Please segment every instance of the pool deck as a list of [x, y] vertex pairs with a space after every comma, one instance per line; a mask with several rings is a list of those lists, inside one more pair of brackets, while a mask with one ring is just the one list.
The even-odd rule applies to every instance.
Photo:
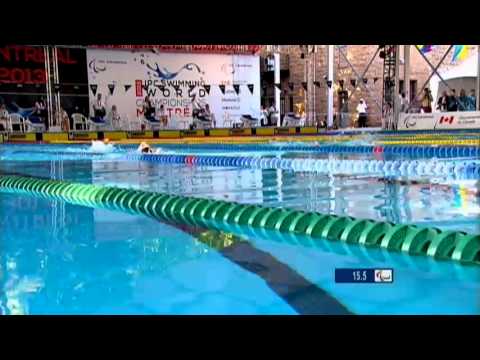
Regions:
[[278, 128], [266, 128], [215, 129], [203, 130], [196, 130], [122, 131], [118, 130], [112, 131], [85, 131], [30, 133], [0, 133], [0, 143], [36, 143], [59, 144], [75, 144], [90, 143], [91, 141], [107, 139], [111, 142], [119, 144], [137, 144], [143, 141], [154, 144], [168, 143], [183, 144], [208, 143], [229, 143], [233, 144], [246, 143], [265, 143], [275, 141], [326, 142], [341, 142], [365, 138], [372, 134], [383, 138], [379, 143], [390, 144], [405, 143], [431, 145], [451, 144], [464, 145], [480, 145], [480, 129], [474, 129], [458, 131], [386, 131], [379, 128], [366, 128], [362, 129], [354, 128], [335, 130], [318, 129], [314, 127]]

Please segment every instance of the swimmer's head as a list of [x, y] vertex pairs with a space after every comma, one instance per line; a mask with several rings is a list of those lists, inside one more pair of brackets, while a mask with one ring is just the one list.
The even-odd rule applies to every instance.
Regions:
[[150, 146], [145, 142], [142, 142], [140, 145], [140, 151], [143, 153], [149, 153], [151, 150]]

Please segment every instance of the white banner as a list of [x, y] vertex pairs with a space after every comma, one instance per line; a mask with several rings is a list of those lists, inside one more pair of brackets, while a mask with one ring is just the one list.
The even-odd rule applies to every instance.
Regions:
[[[233, 55], [178, 53], [156, 53], [149, 51], [119, 50], [87, 49], [88, 81], [90, 85], [98, 85], [96, 94], [101, 93], [106, 102], [107, 114], [115, 104], [121, 116], [126, 116], [131, 120], [142, 116], [142, 103], [148, 93], [157, 109], [163, 103], [166, 112], [172, 119], [191, 118], [192, 112], [192, 96], [194, 95], [203, 103], [208, 103], [215, 116], [217, 127], [222, 127], [225, 120], [237, 120], [243, 114], [249, 114], [254, 117], [259, 117], [260, 109], [260, 71], [259, 56], [251, 55]], [[90, 89], [90, 112], [92, 112], [92, 104], [96, 97]], [[237, 95], [233, 87], [234, 83], [240, 85], [240, 93]], [[225, 85], [226, 90], [224, 95], [219, 88], [221, 84]], [[246, 84], [254, 84], [252, 95]], [[202, 85], [210, 85], [209, 95]], [[111, 96], [111, 84], [115, 85]], [[178, 85], [178, 91], [174, 88]]]
[[453, 112], [431, 113], [425, 113], [421, 114], [417, 113], [401, 113], [399, 117], [398, 130], [425, 130], [448, 129], [480, 129], [480, 112], [475, 112], [472, 111], [468, 112]]

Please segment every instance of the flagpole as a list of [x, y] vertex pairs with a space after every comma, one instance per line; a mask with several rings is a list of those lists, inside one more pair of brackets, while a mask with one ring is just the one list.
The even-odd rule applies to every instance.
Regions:
[[404, 45], [404, 89], [405, 97], [407, 100], [409, 104], [410, 101], [410, 45]]
[[480, 111], [480, 45], [478, 45], [477, 48], [477, 70], [476, 89], [476, 110], [479, 111]]
[[[280, 84], [280, 55], [277, 49], [275, 49], [274, 58], [274, 84], [279, 84]], [[275, 109], [277, 113], [277, 127], [281, 127], [281, 122], [280, 101], [280, 90], [278, 87], [274, 85], [275, 97]]]
[[333, 78], [334, 56], [334, 45], [327, 45], [327, 56], [328, 72], [327, 81], [332, 85], [327, 87], [327, 127], [332, 129], [333, 123], [333, 82], [334, 84]]

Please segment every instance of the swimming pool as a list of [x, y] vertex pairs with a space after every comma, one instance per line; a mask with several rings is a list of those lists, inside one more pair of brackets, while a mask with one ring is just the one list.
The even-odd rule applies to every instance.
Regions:
[[[473, 314], [479, 314], [480, 267], [342, 242], [327, 240], [312, 241], [268, 230], [225, 230], [158, 221], [141, 215], [75, 205], [58, 198], [29, 196], [0, 191], [1, 250], [0, 255], [0, 311], [4, 314]], [[279, 144], [229, 146], [160, 146], [163, 156], [149, 161], [132, 154], [133, 146], [117, 146], [115, 153], [91, 153], [87, 145], [0, 145], [0, 175], [27, 176], [103, 186], [114, 186], [162, 193], [349, 216], [356, 218], [435, 227], [444, 230], [479, 234], [476, 152], [439, 149], [432, 158], [423, 148], [412, 151], [363, 151], [360, 147], [369, 147], [366, 143], [347, 144], [341, 149], [338, 144]], [[334, 268], [364, 268], [395, 268], [394, 284], [335, 284]], [[332, 146], [326, 151], [318, 151], [323, 146]]]

